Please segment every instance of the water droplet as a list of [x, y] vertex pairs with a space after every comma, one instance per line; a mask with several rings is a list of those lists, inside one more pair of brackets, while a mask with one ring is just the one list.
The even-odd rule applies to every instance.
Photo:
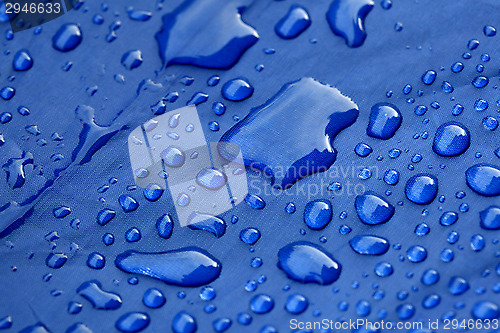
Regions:
[[[162, 60], [165, 66], [176, 64], [185, 64], [208, 68], [228, 69], [236, 63], [246, 50], [256, 43], [259, 37], [256, 31], [241, 20], [241, 15], [247, 6], [230, 2], [221, 7], [215, 7], [210, 3], [203, 1], [190, 1], [182, 4], [174, 10], [162, 17], [163, 25], [161, 29], [155, 36], [159, 47]], [[199, 31], [191, 27], [205, 27]]]
[[226, 231], [226, 223], [221, 218], [207, 214], [198, 213], [194, 212], [188, 217], [188, 224], [190, 229], [195, 230], [204, 230], [209, 232], [213, 234], [218, 238], [224, 235]]
[[139, 204], [138, 203], [134, 198], [129, 195], [120, 195], [119, 199], [118, 200], [124, 212], [130, 212], [134, 211], [138, 208]]
[[105, 265], [105, 257], [101, 254], [97, 252], [93, 252], [91, 253], [90, 253], [87, 260], [87, 264], [90, 268], [97, 269], [102, 269]]
[[417, 245], [415, 245], [410, 247], [407, 251], [407, 257], [411, 262], [418, 263], [424, 261], [427, 257], [427, 251], [424, 247]]
[[496, 206], [491, 206], [480, 212], [480, 217], [481, 221], [480, 224], [481, 228], [485, 229], [486, 230], [500, 230], [500, 207]]
[[284, 39], [290, 39], [295, 38], [298, 36], [310, 26], [311, 22], [309, 15], [307, 11], [304, 7], [297, 5], [292, 5], [289, 10], [287, 14], [275, 25], [275, 31], [278, 36]]
[[470, 134], [467, 128], [463, 125], [457, 122], [448, 122], [441, 125], [437, 130], [434, 139], [433, 148], [434, 152], [441, 156], [457, 156], [465, 152], [468, 148], [470, 144]]
[[97, 216], [97, 220], [98, 224], [102, 226], [108, 223], [112, 219], [116, 216], [116, 212], [114, 210], [108, 209], [104, 209], [100, 211]]
[[183, 152], [178, 148], [173, 146], [171, 146], [167, 148], [161, 153], [161, 157], [165, 164], [170, 167], [176, 168], [180, 167], [184, 164], [185, 160], [185, 156]]
[[427, 70], [422, 76], [422, 82], [427, 85], [431, 85], [435, 81], [437, 74], [436, 72], [432, 70]]
[[448, 288], [451, 294], [454, 295], [460, 295], [466, 292], [470, 288], [468, 283], [465, 279], [461, 277], [456, 276], [451, 278], [448, 284]]
[[205, 285], [217, 279], [221, 271], [221, 266], [220, 262], [207, 252], [201, 249], [191, 247], [157, 253], [147, 253], [132, 251], [127, 251], [117, 256], [115, 263], [118, 268], [125, 272], [145, 275], [154, 278], [158, 279], [166, 283], [186, 287], [193, 287]]
[[473, 86], [477, 88], [482, 88], [486, 86], [489, 82], [489, 80], [487, 77], [483, 76], [477, 76], [472, 82]]
[[253, 297], [250, 302], [250, 308], [254, 313], [258, 314], [262, 314], [270, 312], [274, 307], [274, 301], [269, 295], [263, 294], [258, 294]]
[[432, 175], [428, 174], [418, 174], [411, 177], [407, 182], [405, 188], [405, 193], [407, 198], [414, 203], [423, 205], [431, 203], [437, 195], [438, 187], [437, 178]]
[[173, 222], [169, 214], [164, 214], [160, 216], [156, 222], [156, 226], [159, 236], [163, 238], [168, 239], [172, 235], [173, 227]]
[[122, 332], [137, 332], [141, 331], [146, 328], [150, 324], [150, 320], [149, 316], [145, 313], [137, 312], [130, 312], [121, 316], [115, 323], [115, 327]]
[[253, 86], [247, 80], [243, 78], [237, 78], [227, 81], [223, 86], [221, 90], [222, 96], [226, 99], [232, 101], [241, 101], [248, 98], [253, 94], [254, 90]]
[[357, 155], [361, 157], [367, 157], [373, 150], [368, 144], [359, 142], [361, 143], [359, 143], [357, 144], [354, 150]]
[[326, 227], [327, 224], [331, 221], [332, 215], [332, 208], [330, 202], [326, 200], [315, 200], [307, 203], [304, 210], [304, 221], [309, 228], [315, 230], [320, 230]]
[[484, 196], [495, 196], [500, 195], [500, 168], [496, 166], [489, 164], [477, 164], [467, 169], [466, 174], [466, 180], [469, 187], [477, 193]]
[[402, 116], [399, 110], [395, 105], [387, 103], [379, 103], [374, 105], [371, 109], [369, 124], [367, 128], [367, 134], [372, 137], [381, 139], [386, 140], [394, 136], [394, 135], [399, 128], [401, 124], [402, 120]]
[[55, 49], [62, 52], [67, 52], [76, 48], [80, 43], [82, 39], [82, 33], [78, 25], [71, 23], [66, 23], [61, 26], [53, 37], [52, 40], [52, 44]]
[[358, 216], [362, 221], [363, 223], [371, 225], [381, 224], [385, 223], [390, 220], [393, 215], [395, 211], [395, 208], [383, 198], [379, 195], [373, 192], [367, 192], [364, 194], [356, 197], [355, 201], [355, 205]]
[[488, 130], [493, 131], [498, 127], [499, 123], [497, 119], [491, 116], [484, 117], [482, 122], [484, 127]]
[[433, 269], [429, 269], [425, 271], [422, 276], [421, 281], [424, 285], [432, 285], [438, 282], [440, 278], [439, 272]]
[[349, 47], [355, 48], [361, 46], [366, 38], [366, 34], [364, 24], [365, 18], [372, 9], [374, 5], [373, 0], [358, 0], [354, 1], [340, 0], [333, 0], [327, 13], [327, 19], [331, 29], [337, 35], [345, 39], [346, 43]]
[[139, 50], [133, 50], [129, 51], [124, 54], [123, 55], [121, 59], [121, 64], [128, 70], [132, 70], [138, 67], [142, 64], [143, 61], [142, 56], [142, 52]]
[[349, 241], [350, 246], [356, 253], [364, 255], [380, 255], [384, 254], [389, 250], [390, 246], [389, 242], [385, 238], [369, 235], [360, 235], [353, 238]]
[[260, 239], [261, 235], [259, 230], [258, 229], [249, 227], [242, 230], [241, 229], [240, 235], [240, 239], [245, 243], [251, 245], [253, 245]]
[[485, 245], [485, 241], [483, 236], [478, 234], [471, 236], [471, 240], [470, 245], [472, 250], [476, 252], [478, 252], [484, 249]]
[[316, 283], [322, 285], [328, 285], [334, 282], [339, 278], [341, 271], [341, 265], [327, 252], [321, 247], [309, 242], [295, 242], [285, 246], [279, 250], [278, 255], [279, 261], [278, 266], [286, 273], [289, 278], [302, 283]]
[[307, 308], [309, 304], [308, 300], [307, 299], [304, 295], [297, 293], [295, 293], [288, 296], [285, 304], [285, 308], [289, 313], [294, 314], [299, 314], [304, 312]]
[[33, 60], [28, 50], [24, 49], [22, 49], [15, 54], [13, 61], [13, 66], [14, 70], [19, 71], [25, 71], [30, 69], [33, 65]]
[[388, 262], [382, 261], [384, 262], [379, 262], [375, 267], [375, 271], [376, 275], [380, 277], [384, 277], [392, 275], [394, 271], [393, 266]]
[[492, 37], [496, 35], [496, 28], [490, 25], [486, 25], [485, 27], [484, 25], [483, 31], [484, 35], [488, 37]]
[[444, 226], [449, 226], [455, 223], [458, 219], [458, 215], [457, 213], [452, 211], [448, 211], [448, 212], [443, 213], [440, 218], [440, 224]]
[[266, 205], [265, 201], [260, 197], [256, 195], [251, 194], [247, 194], [246, 198], [245, 196], [245, 201], [251, 208], [258, 209], [263, 209]]
[[128, 229], [125, 234], [125, 238], [127, 242], [136, 242], [140, 240], [142, 238], [140, 230], [134, 227]]
[[45, 263], [46, 261], [46, 264], [49, 268], [58, 269], [62, 267], [66, 262], [68, 258], [65, 254], [59, 253], [50, 253], [47, 257]]
[[480, 301], [476, 303], [475, 303], [471, 311], [472, 316], [476, 319], [480, 319], [482, 320], [489, 319], [491, 320], [496, 319], [500, 317], [500, 310], [498, 305], [490, 301]]
[[164, 295], [159, 289], [155, 288], [151, 288], [147, 290], [146, 290], [143, 296], [143, 303], [148, 307], [153, 309], [162, 307], [166, 302], [166, 299]]
[[197, 330], [197, 326], [196, 319], [191, 315], [186, 312], [182, 311], [181, 311], [173, 318], [172, 323], [172, 329], [174, 333], [195, 333]]
[[399, 181], [399, 173], [397, 170], [393, 169], [390, 169], [386, 171], [384, 175], [384, 181], [389, 185], [396, 185]]

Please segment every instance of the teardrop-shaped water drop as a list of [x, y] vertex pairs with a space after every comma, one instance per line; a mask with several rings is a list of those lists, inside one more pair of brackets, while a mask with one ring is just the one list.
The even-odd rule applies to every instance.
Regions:
[[295, 242], [285, 246], [279, 250], [278, 255], [279, 260], [278, 267], [284, 271], [288, 277], [296, 281], [304, 283], [316, 283], [322, 285], [329, 285], [336, 281], [339, 277], [342, 269], [340, 263], [335, 260], [331, 254], [319, 246], [309, 242]]

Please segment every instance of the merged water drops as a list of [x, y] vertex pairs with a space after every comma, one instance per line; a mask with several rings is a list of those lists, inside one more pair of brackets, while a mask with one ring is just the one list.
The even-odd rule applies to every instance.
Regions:
[[95, 309], [106, 310], [113, 310], [118, 309], [122, 305], [122, 301], [121, 297], [117, 294], [110, 292], [104, 291], [101, 287], [100, 282], [94, 280], [85, 282], [77, 289], [77, 293], [89, 301]]
[[82, 33], [79, 26], [73, 23], [66, 23], [61, 26], [53, 37], [52, 40], [52, 46], [57, 50], [62, 52], [66, 52], [70, 51], [74, 49], [81, 43], [82, 39]]
[[[273, 183], [276, 181], [281, 188], [289, 188], [300, 179], [315, 173], [325, 171], [332, 165], [336, 158], [336, 152], [333, 148], [333, 140], [339, 132], [353, 124], [358, 115], [357, 106], [348, 98], [344, 96], [336, 89], [322, 84], [310, 78], [304, 78], [286, 85], [265, 104], [251, 110], [249, 114], [222, 136], [221, 142], [231, 142], [240, 147], [246, 165], [260, 169], [270, 176]], [[311, 118], [307, 112], [301, 113], [294, 117], [289, 117], [289, 105], [294, 105], [298, 109], [310, 110], [316, 115]], [[232, 152], [219, 149], [219, 153], [228, 160], [232, 160]], [[294, 138], [294, 149], [282, 150], [289, 145], [290, 136]]]
[[[237, 3], [226, 3], [222, 6], [217, 6], [205, 1], [187, 0], [171, 12], [162, 17], [163, 25], [161, 29], [155, 36], [159, 47], [162, 60], [165, 66], [176, 64], [185, 64], [208, 68], [228, 69], [236, 63], [245, 51], [258, 41], [259, 36], [254, 29], [242, 21], [241, 15], [247, 7]], [[201, 32], [191, 27], [204, 27]]]

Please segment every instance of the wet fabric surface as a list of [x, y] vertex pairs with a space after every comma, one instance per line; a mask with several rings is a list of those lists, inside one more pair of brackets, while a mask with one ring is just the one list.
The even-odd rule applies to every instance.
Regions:
[[[0, 115], [0, 199], [1, 275], [0, 318], [11, 315], [12, 325], [7, 331], [18, 331], [38, 323], [51, 332], [63, 332], [79, 321], [95, 332], [116, 332], [120, 316], [130, 312], [146, 313], [149, 323], [143, 331], [190, 331], [174, 318], [181, 310], [195, 318], [199, 332], [214, 332], [214, 321], [225, 317], [232, 321], [229, 332], [289, 331], [291, 318], [303, 321], [366, 319], [373, 321], [440, 321], [440, 331], [444, 331], [442, 319], [498, 318], [499, 266], [498, 231], [481, 227], [481, 212], [492, 206], [499, 206], [498, 177], [486, 191], [465, 181], [467, 169], [482, 162], [500, 168], [500, 141], [494, 119], [498, 120], [498, 35], [489, 37], [482, 31], [486, 25], [498, 26], [496, 1], [395, 1], [389, 10], [376, 1], [364, 20], [366, 39], [359, 47], [350, 48], [342, 37], [334, 34], [327, 18], [331, 2], [296, 2], [306, 9], [312, 22], [296, 39], [281, 39], [275, 32], [275, 24], [290, 11], [290, 1], [258, 1], [223, 5], [215, 0], [212, 5], [184, 4], [183, 21], [170, 32], [175, 55], [163, 51], [154, 35], [171, 22], [161, 17], [181, 6], [181, 2], [88, 2], [44, 26], [38, 35], [33, 29], [14, 34], [13, 40], [2, 37], [3, 61], [0, 67], [2, 86], [15, 87], [15, 96], [3, 100]], [[335, 88], [355, 103], [360, 111], [355, 123], [338, 133], [333, 142], [337, 158], [328, 171], [301, 179], [285, 192], [263, 193], [264, 177], [255, 176], [259, 185], [248, 190], [266, 202], [262, 210], [244, 202], [220, 216], [227, 225], [225, 234], [218, 238], [210, 232], [182, 227], [177, 223], [173, 201], [167, 190], [158, 201], [150, 201], [134, 183], [126, 139], [133, 129], [155, 116], [153, 106], [174, 91], [180, 96], [173, 102], [165, 101], [166, 112], [185, 106], [198, 91], [208, 94], [208, 99], [197, 107], [207, 142], [216, 142], [252, 109], [265, 103], [287, 84], [308, 77]], [[201, 291], [206, 281], [197, 286], [177, 285], [118, 268], [114, 260], [126, 251], [165, 252], [194, 247], [220, 263], [220, 275], [208, 283], [216, 291], [215, 299]], [[305, 283], [285, 269], [278, 252], [297, 241], [318, 246], [342, 266], [338, 279], [325, 277], [318, 283]], [[438, 126], [451, 121], [459, 122], [470, 132], [470, 146], [457, 157], [438, 155], [432, 145]], [[290, 121], [288, 146], [280, 146], [269, 132], [249, 134], [248, 142], [272, 153], [290, 152], [313, 131], [325, 132], [325, 127], [315, 127], [313, 122]], [[386, 141], [366, 134], [372, 108], [376, 103], [390, 103], [398, 108], [403, 121], [393, 136]], [[439, 183], [435, 198], [417, 204], [404, 190], [410, 177], [430, 173]], [[66, 22], [80, 25], [82, 42], [67, 53], [53, 48], [53, 37]], [[360, 234], [384, 238], [391, 246], [380, 256], [359, 254], [349, 242]], [[242, 76], [255, 88], [252, 96], [242, 101], [227, 101], [220, 92], [225, 82]], [[357, 203], [364, 191], [372, 191], [388, 205], [376, 216], [385, 222], [369, 223]], [[303, 217], [308, 202], [319, 199], [328, 201], [332, 216], [321, 229]], [[119, 295], [120, 301], [99, 307], [81, 295], [86, 283], [95, 279], [104, 291]], [[189, 57], [217, 54], [207, 62], [218, 70], [174, 62], [165, 69], [161, 56], [183, 63]], [[291, 314], [285, 307], [288, 297], [298, 292], [308, 300], [308, 307], [302, 314]], [[144, 292], [156, 287], [166, 296], [166, 303], [155, 310], [143, 303]], [[34, 65], [26, 71], [14, 71], [12, 61], [20, 49], [28, 50]], [[315, 104], [290, 107], [290, 119], [315, 119]], [[168, 239], [159, 236], [156, 222], [164, 214], [172, 215], [173, 233]], [[261, 237], [252, 246], [239, 239], [241, 230], [251, 227], [259, 230]], [[104, 268], [90, 268], [86, 261], [94, 251], [106, 258]], [[151, 18], [144, 21], [131, 19], [126, 7], [152, 12]], [[121, 195], [129, 195], [138, 202], [138, 209], [126, 211], [118, 201]], [[439, 281], [429, 286], [422, 282], [422, 275], [431, 268], [439, 272]], [[224, 46], [239, 32], [255, 36], [226, 50]], [[143, 63], [134, 68], [133, 62], [122, 57], [132, 50], [141, 50]], [[217, 67], [212, 62], [235, 49], [242, 50], [240, 58], [232, 58]], [[98, 214], [105, 208], [117, 213], [105, 226], [98, 223]], [[358, 143], [366, 143], [373, 151], [364, 158], [353, 151]], [[438, 74], [429, 86], [421, 78], [430, 69]], [[224, 102], [225, 114], [218, 116], [211, 108], [213, 103]], [[479, 75], [489, 79], [486, 86], [478, 88], [471, 83]], [[377, 275], [386, 265], [390, 263], [394, 272], [383, 277]], [[71, 301], [82, 305], [81, 312], [70, 314]], [[398, 182], [385, 174], [391, 168], [399, 172]], [[114, 235], [114, 244], [106, 245], [102, 238], [108, 233]], [[451, 66], [459, 60], [465, 68], [456, 74]], [[252, 316], [251, 324], [242, 325], [242, 312]], [[221, 82], [211, 87], [206, 81], [215, 74]], [[142, 238], [135, 242], [126, 241], [134, 238], [133, 226], [139, 230]], [[179, 267], [166, 259], [169, 274]], [[218, 121], [219, 131], [210, 130], [211, 121]], [[93, 23], [96, 13], [104, 18], [102, 24]], [[464, 279], [469, 287], [462, 293], [463, 283], [453, 277]], [[298, 251], [298, 263], [308, 257]], [[407, 83], [413, 87], [406, 95], [403, 90]], [[435, 296], [440, 304], [428, 308]], [[2, 32], [10, 28], [5, 21]]]

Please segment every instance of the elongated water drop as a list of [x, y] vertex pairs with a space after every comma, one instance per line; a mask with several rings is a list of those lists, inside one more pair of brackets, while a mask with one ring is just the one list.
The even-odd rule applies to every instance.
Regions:
[[288, 277], [296, 281], [304, 283], [316, 283], [322, 285], [328, 285], [336, 281], [339, 277], [342, 269], [340, 263], [335, 260], [330, 253], [319, 246], [309, 242], [296, 242], [287, 245], [279, 250], [278, 255], [279, 260], [278, 267], [284, 271]]
[[193, 247], [189, 247], [165, 252], [153, 253], [149, 253], [133, 251], [127, 251], [117, 256], [115, 262], [116, 266], [123, 271], [130, 273], [145, 275], [162, 281], [168, 284], [189, 287], [194, 287], [207, 284], [217, 279], [221, 271], [221, 266], [220, 262], [207, 252], [201, 249]]

